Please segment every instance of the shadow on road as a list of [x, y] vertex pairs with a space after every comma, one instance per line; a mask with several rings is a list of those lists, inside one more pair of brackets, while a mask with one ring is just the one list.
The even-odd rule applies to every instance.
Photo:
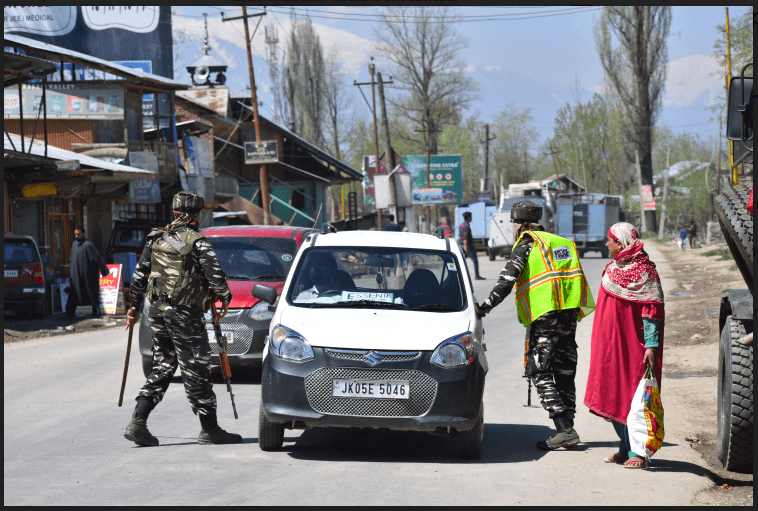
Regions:
[[689, 473], [709, 478], [715, 485], [720, 486], [727, 484], [734, 487], [747, 486], [753, 486], [753, 480], [743, 480], [727, 477], [723, 477], [708, 468], [702, 467], [693, 463], [678, 460], [660, 459], [656, 458], [651, 461], [648, 471], [660, 472], [683, 473]]
[[[379, 461], [449, 463], [460, 463], [464, 461], [458, 456], [458, 436], [434, 436], [423, 432], [362, 429], [354, 428], [315, 428], [304, 432], [292, 443], [285, 430], [285, 444], [282, 450], [289, 451], [290, 456], [296, 459], [326, 461], [359, 461], [374, 462]], [[537, 460], [546, 453], [533, 447], [537, 441], [554, 434], [553, 430], [545, 426], [506, 424], [484, 424], [483, 457], [477, 462], [490, 463], [513, 463]]]

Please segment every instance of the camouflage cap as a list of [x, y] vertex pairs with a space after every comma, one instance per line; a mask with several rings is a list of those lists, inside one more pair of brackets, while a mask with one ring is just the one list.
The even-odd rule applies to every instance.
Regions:
[[519, 201], [512, 206], [511, 211], [511, 221], [515, 223], [537, 223], [542, 217], [543, 212], [541, 207], [535, 203], [530, 201]]
[[174, 196], [172, 202], [172, 209], [176, 211], [185, 212], [195, 215], [200, 212], [204, 206], [204, 199], [193, 192], [189, 191], [181, 191]]

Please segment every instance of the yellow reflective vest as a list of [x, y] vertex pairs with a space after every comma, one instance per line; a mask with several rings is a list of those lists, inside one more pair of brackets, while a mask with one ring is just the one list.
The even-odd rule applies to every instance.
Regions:
[[595, 308], [594, 300], [580, 264], [575, 244], [568, 239], [542, 231], [524, 231], [518, 239], [516, 245], [528, 234], [534, 241], [534, 246], [530, 253], [525, 267], [516, 283], [515, 298], [518, 312], [522, 323], [527, 326], [542, 315], [553, 310], [579, 308], [577, 319], [580, 320], [591, 313]]

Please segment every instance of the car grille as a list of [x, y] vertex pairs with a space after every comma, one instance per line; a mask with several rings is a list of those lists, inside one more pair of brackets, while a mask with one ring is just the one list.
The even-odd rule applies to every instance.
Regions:
[[[438, 382], [423, 372], [411, 370], [376, 370], [372, 369], [327, 367], [316, 370], [305, 377], [306, 395], [310, 405], [314, 410], [324, 414], [352, 416], [387, 417], [412, 417], [424, 415], [431, 408], [437, 392]], [[408, 380], [410, 384], [410, 399], [391, 399], [336, 397], [332, 396], [334, 378], [373, 380]]]
[[416, 351], [373, 351], [374, 354], [370, 358], [369, 355], [372, 351], [366, 350], [348, 350], [326, 349], [326, 353], [331, 357], [344, 360], [359, 361], [370, 363], [372, 365], [376, 365], [383, 362], [401, 362], [414, 360], [420, 357], [421, 353]]
[[[234, 337], [232, 344], [227, 346], [227, 355], [240, 355], [245, 354], [249, 351], [253, 338], [253, 330], [244, 324], [240, 323], [222, 323], [222, 332], [227, 331], [231, 331]], [[215, 339], [215, 333], [212, 323], [204, 323], [210, 339]], [[222, 351], [221, 346], [217, 343], [210, 343], [212, 354], [217, 355]]]

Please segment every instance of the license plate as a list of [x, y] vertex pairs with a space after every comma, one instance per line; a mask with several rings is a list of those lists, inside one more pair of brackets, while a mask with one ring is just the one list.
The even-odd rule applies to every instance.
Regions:
[[346, 379], [333, 379], [333, 397], [351, 397], [368, 398], [391, 399], [409, 399], [409, 393], [410, 385], [408, 380], [368, 380]]
[[[222, 330], [222, 334], [226, 340], [227, 345], [229, 345], [233, 344], [233, 339], [234, 335], [233, 332], [223, 332]], [[211, 336], [210, 334], [209, 339], [210, 343], [216, 343], [217, 341], [212, 331], [211, 332]]]
[[4, 277], [7, 277], [14, 278], [18, 277], [18, 270], [4, 270]]

